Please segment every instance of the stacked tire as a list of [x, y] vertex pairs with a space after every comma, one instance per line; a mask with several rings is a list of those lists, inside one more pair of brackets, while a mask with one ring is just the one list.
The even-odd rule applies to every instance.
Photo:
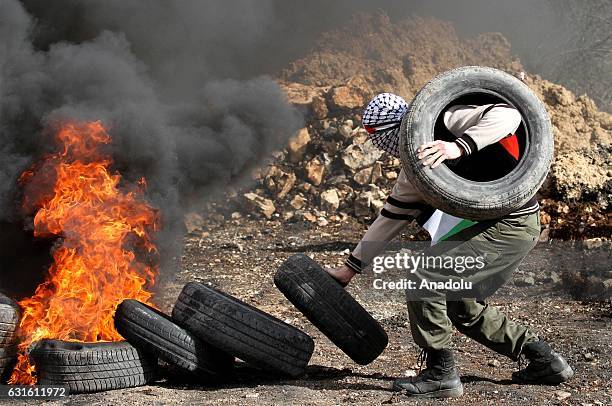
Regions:
[[149, 306], [134, 300], [127, 300], [121, 303], [115, 314], [115, 325], [119, 333], [132, 345], [152, 357], [156, 357], [180, 371], [194, 375], [204, 380], [218, 380], [231, 374], [236, 356], [252, 366], [283, 375], [294, 377], [303, 373], [312, 355], [315, 343], [308, 335], [280, 320], [233, 297], [206, 285], [194, 282], [185, 285], [174, 307], [171, 317]]
[[[146, 304], [130, 299], [123, 301], [117, 308], [114, 319], [116, 330], [127, 340], [122, 342], [82, 343], [47, 339], [36, 342], [30, 349], [30, 356], [36, 365], [39, 385], [66, 385], [71, 393], [86, 393], [145, 385], [155, 380], [159, 360], [171, 366], [176, 372], [188, 374], [203, 381], [223, 379], [232, 373], [236, 357], [255, 367], [284, 376], [296, 377], [304, 373], [314, 349], [314, 342], [311, 337], [298, 329], [236, 298], [204, 284], [193, 282], [185, 285], [177, 300], [170, 316]], [[277, 286], [294, 305], [318, 328], [358, 364], [369, 364], [382, 353], [388, 342], [387, 335], [377, 321], [313, 260], [302, 254], [289, 258], [276, 273], [274, 281]], [[0, 345], [4, 345], [10, 355], [4, 363], [11, 370], [15, 352], [15, 331], [19, 318], [18, 307], [10, 299], [0, 296]]]
[[172, 318], [203, 340], [220, 349], [233, 355], [254, 366], [278, 373], [294, 377], [302, 375], [312, 355], [314, 348], [314, 342], [309, 336], [296, 328], [229, 295], [200, 283], [189, 283], [183, 289], [172, 312]]
[[67, 386], [70, 394], [88, 393], [141, 386], [151, 382], [155, 379], [157, 365], [154, 359], [125, 341], [115, 342], [82, 343], [49, 339], [43, 339], [33, 344], [30, 348], [29, 355], [36, 365], [38, 384], [42, 385]]
[[17, 348], [17, 338], [16, 333], [20, 319], [20, 309], [18, 304], [3, 294], [0, 294], [0, 383], [6, 383], [12, 371], [16, 360]]
[[122, 302], [117, 309], [115, 316], [115, 325], [119, 333], [134, 346], [148, 352], [151, 356], [156, 357], [173, 367], [179, 372], [189, 373], [209, 377], [230, 373], [234, 364], [234, 357], [216, 348], [201, 340], [194, 334], [175, 323], [170, 317], [151, 307], [135, 300], [130, 299]]

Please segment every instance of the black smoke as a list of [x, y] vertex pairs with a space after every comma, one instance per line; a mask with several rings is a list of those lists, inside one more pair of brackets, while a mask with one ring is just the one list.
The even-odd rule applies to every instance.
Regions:
[[[173, 254], [171, 242], [180, 241], [181, 215], [186, 206], [207, 196], [213, 187], [239, 181], [248, 170], [274, 149], [281, 148], [289, 136], [302, 125], [301, 116], [286, 101], [278, 85], [268, 77], [247, 75], [250, 45], [265, 29], [267, 11], [254, 6], [254, 2], [243, 2], [245, 14], [235, 14], [232, 7], [204, 7], [203, 2], [94, 1], [85, 3], [74, 1], [40, 2], [20, 2], [16, 0], [0, 0], [0, 223], [5, 241], [17, 241], [13, 234], [29, 225], [21, 210], [21, 188], [16, 181], [23, 171], [56, 147], [47, 129], [62, 120], [102, 120], [111, 135], [114, 166], [128, 182], [146, 177], [148, 186], [148, 197], [161, 211], [164, 224], [159, 239], [163, 257]], [[3, 266], [0, 279], [2, 289], [22, 271]], [[15, 250], [4, 244], [1, 254], [15, 258]], [[228, 31], [227, 22], [238, 24]]]

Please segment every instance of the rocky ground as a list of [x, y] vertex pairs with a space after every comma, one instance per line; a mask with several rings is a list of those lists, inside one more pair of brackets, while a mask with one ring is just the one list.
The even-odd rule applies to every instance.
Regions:
[[[151, 386], [95, 394], [74, 396], [65, 402], [48, 402], [79, 405], [138, 404], [287, 404], [322, 405], [346, 403], [365, 404], [412, 404], [416, 402], [390, 391], [393, 378], [416, 374], [418, 350], [410, 338], [403, 291], [377, 291], [372, 288], [372, 274], [361, 275], [348, 289], [382, 324], [389, 336], [389, 345], [382, 355], [369, 366], [360, 366], [354, 363], [313, 327], [273, 286], [273, 274], [280, 263], [295, 252], [305, 252], [323, 264], [332, 266], [340, 263], [363, 231], [363, 225], [353, 220], [320, 226], [308, 223], [286, 223], [276, 220], [264, 221], [254, 218], [241, 218], [222, 223], [212, 221], [193, 231], [186, 239], [181, 269], [160, 294], [161, 308], [169, 311], [183, 284], [193, 280], [207, 283], [224, 290], [309, 333], [315, 339], [315, 351], [305, 376], [294, 380], [279, 378], [241, 364], [234, 376], [217, 383], [165, 379]], [[529, 326], [565, 355], [577, 373], [572, 381], [559, 387], [517, 386], [509, 380], [517, 364], [455, 333], [454, 342], [465, 391], [464, 397], [442, 403], [462, 405], [484, 404], [605, 405], [612, 403], [611, 379], [612, 310], [609, 302], [576, 301], [557, 275], [558, 267], [548, 266], [552, 256], [546, 253], [546, 244], [540, 244], [508, 285], [491, 300], [513, 318]], [[435, 402], [423, 401], [418, 404], [431, 404]]]

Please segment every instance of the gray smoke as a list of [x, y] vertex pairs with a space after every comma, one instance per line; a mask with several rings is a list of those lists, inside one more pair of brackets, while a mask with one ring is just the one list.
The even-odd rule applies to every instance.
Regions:
[[[219, 55], [216, 48], [226, 48], [228, 53], [248, 51], [248, 43], [258, 36], [265, 11], [250, 13], [251, 30], [243, 28], [232, 37], [206, 37], [207, 32], [221, 29], [227, 16], [221, 12], [207, 13], [201, 5], [194, 9], [196, 3], [136, 2], [89, 2], [86, 10], [76, 1], [45, 2], [44, 10], [35, 20], [17, 0], [0, 0], [0, 145], [0, 221], [13, 220], [18, 216], [16, 177], [53, 144], [42, 129], [57, 119], [102, 120], [110, 129], [116, 166], [127, 178], [136, 179], [144, 175], [149, 183], [152, 200], [164, 209], [171, 210], [184, 203], [184, 197], [206, 192], [207, 186], [230, 183], [273, 148], [277, 148], [301, 125], [301, 118], [286, 102], [277, 85], [266, 77], [230, 79], [239, 69], [232, 70], [232, 63], [239, 64], [227, 55]], [[42, 3], [30, 2], [34, 13]], [[75, 21], [84, 23], [83, 27], [70, 25]]]
[[[170, 254], [169, 241], [177, 241], [176, 234], [180, 230], [182, 209], [191, 201], [205, 198], [215, 185], [227, 185], [242, 179], [244, 174], [272, 150], [282, 147], [289, 136], [302, 125], [302, 118], [286, 101], [277, 84], [269, 77], [246, 75], [249, 46], [265, 28], [266, 8], [245, 0], [230, 7], [205, 7], [202, 2], [92, 1], [85, 7], [78, 1], [28, 2], [0, 0], [0, 225], [22, 223], [21, 189], [16, 182], [20, 174], [55, 146], [47, 129], [59, 120], [103, 120], [113, 139], [111, 149], [115, 168], [130, 182], [145, 176], [148, 184], [148, 198], [161, 209], [164, 226], [160, 241], [163, 254]], [[240, 24], [240, 30], [230, 30], [225, 26], [232, 21]], [[241, 5], [246, 13], [234, 14]]]

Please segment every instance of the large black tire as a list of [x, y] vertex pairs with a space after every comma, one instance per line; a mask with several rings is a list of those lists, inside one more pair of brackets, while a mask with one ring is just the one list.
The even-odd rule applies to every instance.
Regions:
[[[544, 182], [552, 161], [554, 144], [550, 120], [544, 105], [528, 86], [510, 74], [492, 68], [473, 66], [468, 66], [455, 69], [439, 75], [423, 87], [412, 101], [400, 128], [400, 150], [402, 166], [411, 181], [430, 205], [447, 213], [463, 218], [478, 220], [500, 218], [523, 205], [533, 197]], [[481, 95], [511, 104], [521, 113], [525, 132], [524, 150], [518, 164], [511, 172], [500, 178], [486, 182], [480, 182], [466, 179], [458, 175], [446, 165], [441, 165], [434, 169], [422, 166], [416, 152], [420, 145], [434, 140], [434, 128], [438, 118], [445, 108], [457, 100], [468, 95]]]
[[388, 336], [381, 326], [364, 308], [312, 259], [302, 254], [297, 254], [286, 260], [275, 274], [274, 283], [293, 305], [299, 310], [325, 335], [337, 346], [356, 362], [363, 365], [368, 364], [378, 357], [384, 350], [388, 343]]
[[17, 344], [9, 346], [3, 347], [0, 348], [0, 384], [6, 384], [11, 374], [17, 359]]
[[16, 359], [16, 343], [17, 337], [16, 333], [20, 320], [21, 313], [18, 305], [15, 301], [0, 293], [0, 384], [6, 383], [13, 369]]
[[0, 293], [0, 348], [13, 345], [16, 339], [16, 330], [19, 324], [21, 311], [18, 304], [6, 296]]
[[155, 377], [156, 360], [152, 359], [126, 342], [116, 342], [84, 343], [45, 339], [34, 343], [30, 348], [29, 354], [35, 365], [38, 376], [38, 383], [42, 385], [63, 385], [67, 386], [71, 394], [82, 393], [88, 393], [141, 386], [151, 382]]
[[114, 318], [114, 322], [118, 332], [132, 345], [159, 358], [171, 365], [188, 372], [207, 375], [227, 374], [231, 372], [234, 364], [234, 357], [208, 344], [201, 341], [188, 331], [171, 321], [170, 317], [153, 308], [135, 300], [129, 299], [124, 301], [118, 306]]
[[203, 284], [193, 282], [185, 285], [172, 312], [173, 319], [208, 343], [247, 362], [253, 366], [297, 377], [303, 373], [312, 355], [314, 348], [314, 342], [309, 336], [296, 328], [233, 297]]

